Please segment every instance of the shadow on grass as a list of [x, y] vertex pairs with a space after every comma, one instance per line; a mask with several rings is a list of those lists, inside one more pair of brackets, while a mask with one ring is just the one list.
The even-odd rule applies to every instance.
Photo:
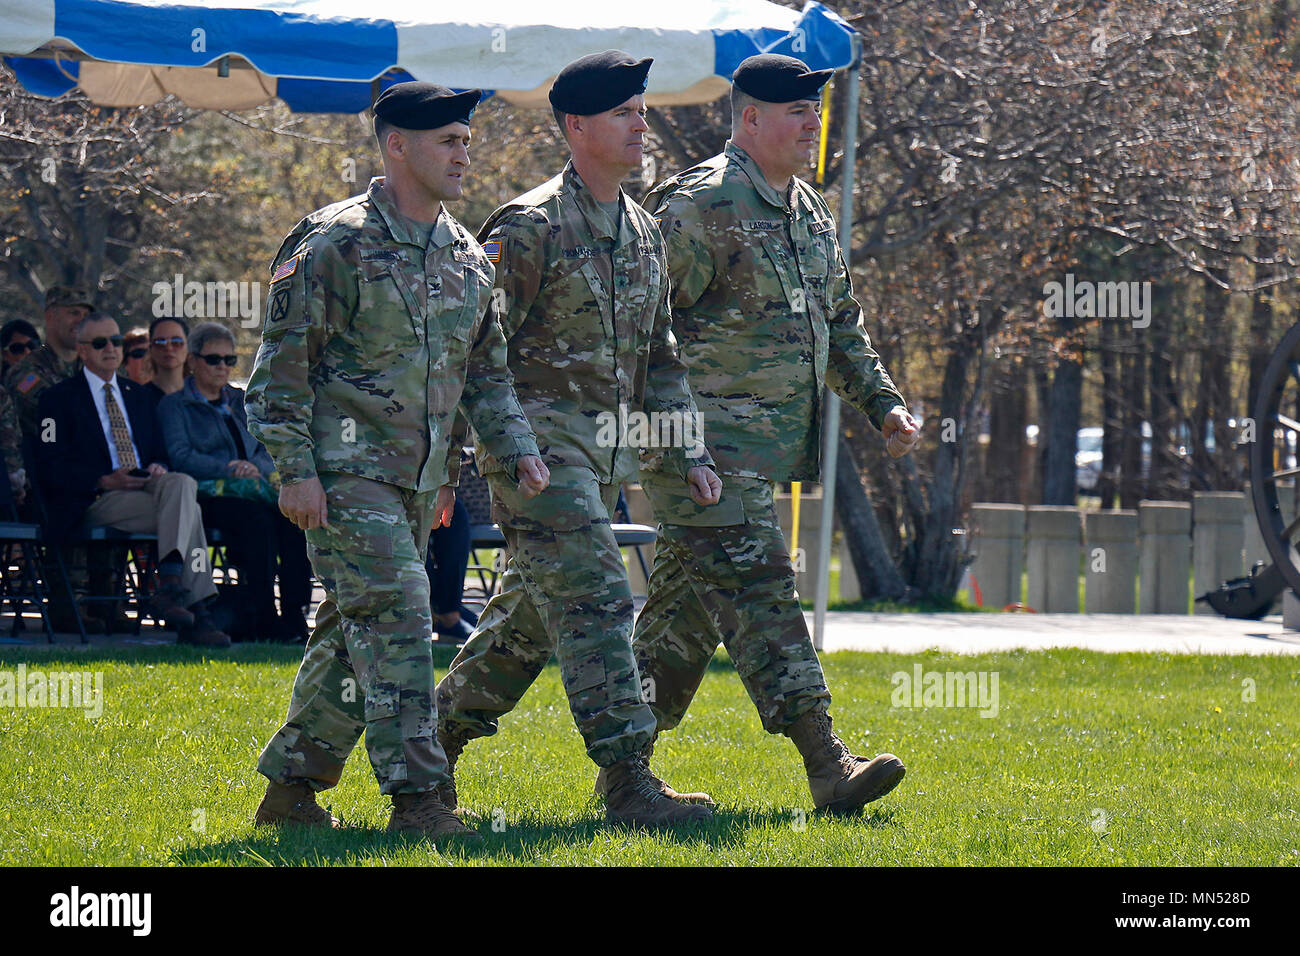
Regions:
[[[516, 863], [536, 860], [538, 852], [561, 846], [591, 846], [602, 833], [641, 838], [695, 848], [732, 848], [741, 846], [752, 830], [815, 827], [818, 820], [830, 820], [875, 829], [902, 826], [893, 809], [878, 808], [849, 816], [808, 818], [786, 809], [740, 810], [717, 809], [711, 821], [656, 829], [643, 829], [606, 823], [597, 805], [578, 819], [558, 824], [530, 817], [510, 822], [502, 832], [494, 832], [489, 818], [480, 819], [473, 826], [485, 841], [479, 847], [465, 847], [454, 843], [438, 849], [439, 855], [449, 862], [466, 861]], [[241, 865], [286, 866], [353, 865], [371, 858], [388, 858], [428, 844], [416, 836], [391, 834], [374, 827], [353, 826], [339, 831], [287, 828], [283, 830], [255, 830], [247, 837], [185, 848], [172, 855], [175, 862], [182, 865]]]

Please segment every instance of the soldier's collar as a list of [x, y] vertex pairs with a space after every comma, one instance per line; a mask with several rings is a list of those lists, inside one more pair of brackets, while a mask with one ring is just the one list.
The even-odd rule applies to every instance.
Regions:
[[[426, 235], [418, 233], [410, 227], [408, 218], [402, 215], [383, 186], [385, 177], [376, 177], [371, 180], [368, 190], [368, 195], [374, 208], [386, 225], [390, 234], [395, 241], [415, 246], [423, 250], [426, 246]], [[451, 243], [457, 239], [456, 233], [450, 224], [451, 218], [444, 205], [441, 210], [428, 243], [432, 247], [441, 247]]]
[[[748, 178], [759, 195], [770, 204], [787, 212], [790, 208], [787, 196], [780, 193], [768, 182], [757, 162], [743, 149], [730, 140], [725, 143], [724, 151], [728, 158], [737, 164]], [[790, 187], [793, 189], [793, 178]]]
[[616, 238], [619, 247], [637, 239], [635, 232], [631, 228], [625, 205], [627, 199], [620, 186], [618, 221], [614, 226], [616, 236], [611, 234], [608, 216], [598, 203], [588, 187], [584, 183], [570, 158], [562, 174], [564, 184], [573, 195], [577, 206], [590, 226], [593, 236], [597, 238], [612, 239]]

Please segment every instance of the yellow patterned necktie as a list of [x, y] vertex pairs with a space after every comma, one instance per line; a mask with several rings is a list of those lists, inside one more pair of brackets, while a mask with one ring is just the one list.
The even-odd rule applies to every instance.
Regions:
[[105, 383], [104, 388], [106, 413], [109, 420], [113, 440], [121, 466], [130, 469], [138, 468], [138, 461], [122, 410], [115, 400], [111, 383]]

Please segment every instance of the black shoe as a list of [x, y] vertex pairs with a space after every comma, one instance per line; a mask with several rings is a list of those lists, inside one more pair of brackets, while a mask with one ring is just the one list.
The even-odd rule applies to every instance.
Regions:
[[473, 629], [464, 619], [460, 619], [454, 625], [446, 626], [439, 624], [435, 624], [435, 639], [438, 643], [457, 644], [464, 644], [473, 633]]

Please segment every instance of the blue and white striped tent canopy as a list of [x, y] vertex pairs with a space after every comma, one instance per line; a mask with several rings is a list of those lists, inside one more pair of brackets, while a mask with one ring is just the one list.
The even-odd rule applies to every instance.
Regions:
[[184, 0], [0, 0], [0, 52], [27, 90], [54, 97], [78, 86], [97, 104], [120, 106], [151, 104], [171, 92], [196, 108], [247, 109], [277, 97], [299, 112], [360, 112], [388, 84], [411, 78], [434, 81], [456, 88], [483, 88], [519, 105], [543, 106], [551, 80], [566, 63], [587, 53], [613, 48], [655, 58], [646, 98], [654, 106], [710, 101], [727, 90], [730, 73], [743, 58], [761, 51], [797, 54], [815, 69], [851, 65], [850, 26], [822, 4], [809, 1], [801, 11], [763, 0], [591, 0], [474, 0], [455, 4], [421, 0], [210, 0], [202, 5]]

